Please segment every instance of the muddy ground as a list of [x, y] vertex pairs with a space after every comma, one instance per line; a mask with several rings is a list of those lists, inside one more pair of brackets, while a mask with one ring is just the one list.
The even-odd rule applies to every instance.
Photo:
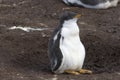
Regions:
[[[110, 8], [106, 10], [97, 10], [82, 8], [74, 7], [70, 7], [61, 2], [61, 0], [0, 0], [0, 80], [120, 80], [120, 4], [118, 4], [118, 6], [114, 8]], [[50, 70], [48, 56], [47, 57], [48, 41], [50, 36], [53, 30], [59, 23], [59, 15], [65, 11], [71, 11], [79, 13], [83, 14], [82, 15], [82, 16], [78, 22], [81, 32], [80, 33], [81, 39], [85, 46], [86, 50], [86, 56], [85, 60], [84, 67], [85, 68], [92, 70], [94, 73], [90, 75], [86, 74], [84, 75], [82, 74], [78, 76], [65, 74], [61, 74], [57, 75], [53, 74]], [[27, 32], [17, 29], [19, 30], [11, 30], [7, 29], [9, 28], [13, 26], [27, 26], [35, 28], [49, 28], [48, 30], [40, 31], [33, 31]]]

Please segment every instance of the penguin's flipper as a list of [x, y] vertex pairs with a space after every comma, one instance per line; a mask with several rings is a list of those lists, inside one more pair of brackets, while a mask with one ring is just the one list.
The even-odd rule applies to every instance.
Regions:
[[[51, 62], [51, 68], [53, 72], [57, 70], [60, 66], [62, 62], [63, 56], [60, 49], [60, 40], [61, 36], [60, 32], [57, 32], [57, 34], [53, 36], [53, 38], [50, 39], [49, 46], [49, 55]], [[56, 35], [57, 37], [55, 40], [54, 38]]]
[[91, 5], [94, 6], [101, 3], [106, 3], [108, 1], [106, 0], [80, 0], [81, 2], [87, 5]]

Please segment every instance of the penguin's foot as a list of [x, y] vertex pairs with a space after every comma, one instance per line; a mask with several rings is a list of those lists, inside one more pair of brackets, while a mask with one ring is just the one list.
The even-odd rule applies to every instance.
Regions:
[[79, 72], [72, 70], [66, 70], [63, 72], [70, 74], [77, 75], [81, 74]]
[[82, 74], [92, 74], [92, 71], [91, 70], [81, 69], [80, 69], [79, 73]]

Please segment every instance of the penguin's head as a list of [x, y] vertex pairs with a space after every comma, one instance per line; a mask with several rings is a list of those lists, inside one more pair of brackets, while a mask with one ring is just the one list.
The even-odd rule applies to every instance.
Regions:
[[75, 12], [69, 12], [67, 11], [63, 13], [60, 20], [62, 24], [63, 22], [64, 24], [64, 21], [72, 20], [73, 19], [78, 20], [76, 19], [80, 18], [81, 14], [73, 13]]

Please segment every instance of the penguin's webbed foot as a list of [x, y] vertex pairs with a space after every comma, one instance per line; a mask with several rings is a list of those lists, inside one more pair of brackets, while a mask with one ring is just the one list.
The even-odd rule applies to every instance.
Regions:
[[63, 72], [70, 74], [77, 75], [81, 74], [79, 72], [72, 70], [66, 70]]
[[82, 74], [92, 74], [92, 71], [91, 70], [81, 69], [80, 69], [79, 73]]

